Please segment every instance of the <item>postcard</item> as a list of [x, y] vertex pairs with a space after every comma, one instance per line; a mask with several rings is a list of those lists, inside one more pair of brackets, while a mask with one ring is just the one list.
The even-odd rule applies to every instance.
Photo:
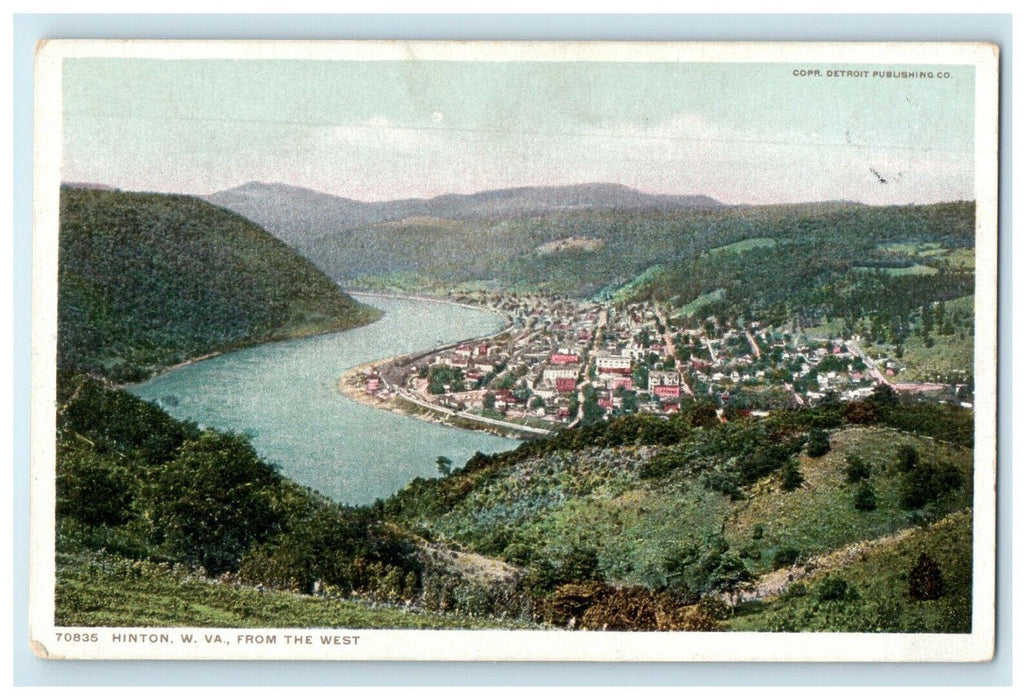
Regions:
[[37, 47], [32, 328], [30, 645], [50, 659], [697, 661], [986, 661], [994, 656], [995, 611], [998, 49], [991, 44], [496, 42], [49, 41]]

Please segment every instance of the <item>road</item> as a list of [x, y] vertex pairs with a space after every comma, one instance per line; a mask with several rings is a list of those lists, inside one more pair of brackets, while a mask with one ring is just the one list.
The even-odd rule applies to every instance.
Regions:
[[[686, 392], [689, 396], [694, 396], [694, 392], [684, 380], [682, 372], [682, 366], [677, 354], [676, 347], [673, 341], [668, 324], [665, 321], [663, 335], [668, 354], [675, 362], [675, 369], [679, 378], [682, 390]], [[659, 305], [655, 305], [654, 310], [658, 319], [662, 318]], [[711, 354], [713, 358], [713, 352], [711, 349]]]
[[873, 360], [865, 354], [858, 344], [853, 341], [849, 341], [844, 344], [853, 357], [860, 357], [866, 366], [880, 383], [893, 386], [882, 374]]
[[548, 436], [554, 434], [554, 431], [493, 419], [463, 411], [453, 410], [425, 401], [412, 393], [389, 386], [389, 388], [396, 390], [396, 395], [404, 400], [419, 406], [450, 417], [459, 417], [476, 422], [503, 428], [515, 432], [529, 433], [535, 435]]

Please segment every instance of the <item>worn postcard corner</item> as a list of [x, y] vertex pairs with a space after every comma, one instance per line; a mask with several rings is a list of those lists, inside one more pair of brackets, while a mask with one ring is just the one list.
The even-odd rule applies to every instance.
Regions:
[[995, 577], [998, 48], [990, 44], [49, 41], [37, 45], [32, 326], [30, 646], [50, 659], [209, 659], [651, 661], [988, 661], [994, 654]]

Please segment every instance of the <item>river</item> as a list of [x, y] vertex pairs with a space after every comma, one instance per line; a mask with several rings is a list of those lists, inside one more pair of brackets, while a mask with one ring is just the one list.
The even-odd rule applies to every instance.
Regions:
[[415, 478], [437, 476], [436, 458], [443, 454], [459, 467], [477, 451], [489, 453], [513, 449], [519, 441], [432, 423], [357, 404], [337, 392], [337, 378], [353, 365], [493, 333], [504, 327], [506, 319], [494, 313], [448, 303], [363, 295], [360, 300], [385, 312], [383, 318], [373, 324], [343, 332], [267, 344], [189, 364], [130, 388], [135, 395], [156, 403], [177, 418], [195, 421], [205, 426], [247, 433], [260, 456], [279, 465], [284, 475], [345, 504], [365, 504], [394, 493]]

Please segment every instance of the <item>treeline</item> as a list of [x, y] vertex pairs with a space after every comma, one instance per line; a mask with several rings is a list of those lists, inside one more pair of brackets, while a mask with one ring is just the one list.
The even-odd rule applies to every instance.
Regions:
[[850, 331], [864, 318], [875, 328], [887, 327], [895, 335], [908, 336], [922, 306], [970, 295], [974, 290], [974, 273], [943, 266], [933, 274], [896, 275], [879, 269], [868, 271], [857, 269], [871, 247], [868, 241], [832, 238], [825, 240], [788, 239], [774, 248], [759, 248], [710, 254], [666, 268], [638, 288], [633, 300], [656, 299], [682, 306], [718, 290], [723, 292], [693, 308], [698, 319], [713, 316], [725, 320], [743, 317], [778, 326], [797, 320], [820, 322], [827, 318], [845, 318]]
[[377, 312], [344, 295], [336, 285], [292, 249], [242, 217], [193, 197], [62, 188], [59, 237], [58, 366], [122, 381], [137, 381], [160, 369], [217, 350], [279, 338], [351, 327], [375, 320]]
[[[848, 259], [859, 265], [882, 261], [887, 268], [912, 263], [877, 250], [880, 244], [908, 241], [939, 244], [947, 248], [971, 248], [974, 241], [974, 206], [970, 201], [920, 206], [875, 207], [846, 203], [688, 209], [675, 211], [582, 209], [533, 215], [511, 215], [477, 221], [417, 218], [358, 227], [344, 234], [310, 236], [297, 246], [337, 280], [352, 280], [366, 276], [426, 278], [447, 282], [494, 280], [513, 290], [543, 290], [557, 294], [587, 296], [619, 286], [655, 265], [669, 266], [690, 263], [709, 250], [759, 238], [770, 238], [779, 243], [804, 243], [851, 251]], [[575, 249], [543, 254], [538, 247], [563, 238], [598, 241], [591, 251]]]
[[88, 377], [63, 375], [60, 387], [57, 440], [57, 485], [58, 551], [105, 550], [125, 557], [201, 567], [211, 576], [226, 575], [244, 582], [309, 593], [317, 589], [389, 600], [409, 599], [421, 591], [421, 567], [412, 538], [371, 518], [364, 510], [341, 506], [280, 476], [276, 467], [258, 457], [245, 436], [202, 429], [192, 423], [175, 420], [153, 405]]

